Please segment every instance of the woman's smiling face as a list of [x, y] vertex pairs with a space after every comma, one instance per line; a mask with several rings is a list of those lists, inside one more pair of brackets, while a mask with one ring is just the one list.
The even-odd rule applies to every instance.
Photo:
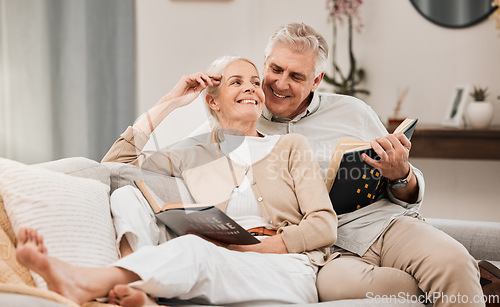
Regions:
[[223, 128], [228, 128], [227, 124], [238, 122], [242, 124], [245, 123], [255, 123], [261, 115], [265, 99], [258, 72], [254, 65], [244, 60], [238, 60], [229, 64], [225, 69], [222, 75], [221, 85], [217, 96], [207, 100], [209, 107], [215, 111]]

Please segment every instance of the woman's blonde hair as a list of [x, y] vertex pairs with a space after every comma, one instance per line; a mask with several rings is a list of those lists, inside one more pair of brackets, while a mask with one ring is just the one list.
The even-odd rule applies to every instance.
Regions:
[[[222, 85], [222, 79], [219, 84], [215, 86], [209, 86], [203, 91], [202, 95], [212, 128], [212, 135], [215, 141], [221, 141], [221, 137], [219, 132], [221, 128], [217, 115], [214, 110], [209, 107], [206, 101], [207, 94], [217, 99], [220, 89]], [[251, 64], [256, 70], [258, 72], [256, 65], [250, 60], [239, 56], [224, 56], [214, 60], [207, 70], [207, 74], [218, 74], [223, 75], [225, 70], [231, 63], [239, 61], [245, 61]]]

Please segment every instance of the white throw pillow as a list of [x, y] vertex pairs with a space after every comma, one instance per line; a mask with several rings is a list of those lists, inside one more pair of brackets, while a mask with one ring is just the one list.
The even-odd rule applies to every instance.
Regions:
[[[38, 167], [27, 165], [7, 159], [0, 158], [0, 194], [3, 198], [6, 211], [16, 235], [20, 227], [30, 227], [39, 231], [44, 237], [44, 242], [48, 250], [49, 255], [76, 265], [99, 267], [107, 266], [118, 259], [118, 251], [115, 241], [115, 233], [109, 206], [109, 186], [96, 180], [77, 177], [55, 172]], [[34, 280], [38, 287], [46, 287], [45, 283], [41, 277], [33, 273]]]

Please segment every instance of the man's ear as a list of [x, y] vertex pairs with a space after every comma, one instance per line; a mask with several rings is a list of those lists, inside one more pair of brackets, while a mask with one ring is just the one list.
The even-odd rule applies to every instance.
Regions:
[[314, 81], [311, 91], [311, 92], [315, 91], [321, 82], [323, 78], [325, 73], [323, 72], [315, 78]]
[[212, 95], [208, 94], [207, 94], [205, 98], [205, 100], [210, 109], [214, 110], [215, 111], [219, 111], [220, 109], [220, 108], [215, 101], [214, 97]]

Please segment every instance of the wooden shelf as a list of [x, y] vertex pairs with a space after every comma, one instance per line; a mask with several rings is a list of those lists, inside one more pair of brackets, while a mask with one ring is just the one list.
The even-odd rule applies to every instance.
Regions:
[[418, 125], [412, 137], [412, 146], [410, 154], [410, 158], [426, 158], [449, 159], [468, 159], [491, 160], [500, 160], [500, 127], [493, 127], [487, 130], [458, 129], [454, 128], [447, 128], [436, 125]]

